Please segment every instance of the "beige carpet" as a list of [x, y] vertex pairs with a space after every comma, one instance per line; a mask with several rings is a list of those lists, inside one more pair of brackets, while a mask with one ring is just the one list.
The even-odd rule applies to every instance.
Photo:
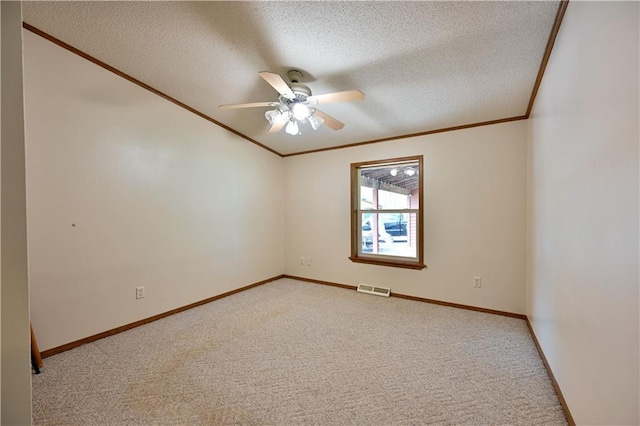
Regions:
[[411, 301], [360, 294], [354, 291], [283, 279], [45, 359], [43, 374], [33, 376], [33, 420], [36, 425], [149, 425], [154, 424], [199, 425], [561, 425], [567, 422], [523, 320]]

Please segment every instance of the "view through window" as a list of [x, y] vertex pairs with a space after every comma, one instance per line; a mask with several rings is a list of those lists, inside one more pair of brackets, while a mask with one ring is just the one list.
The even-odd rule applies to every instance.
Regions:
[[352, 164], [352, 240], [351, 261], [420, 269], [424, 267], [422, 253], [422, 156]]

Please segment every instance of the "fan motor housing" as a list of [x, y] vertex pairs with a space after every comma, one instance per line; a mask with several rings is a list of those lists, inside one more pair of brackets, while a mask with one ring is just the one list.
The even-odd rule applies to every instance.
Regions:
[[287, 72], [287, 76], [292, 83], [299, 83], [303, 77], [303, 73], [302, 72], [298, 70], [292, 69]]
[[290, 82], [289, 86], [296, 96], [295, 101], [302, 102], [306, 101], [307, 97], [311, 96], [311, 91], [309, 87], [299, 82], [303, 76], [302, 72], [298, 70], [292, 69], [287, 72], [287, 77], [289, 78]]
[[292, 83], [291, 82], [290, 87], [296, 96], [300, 95], [304, 96], [304, 98], [311, 96], [311, 91], [309, 87], [303, 84], [299, 83]]

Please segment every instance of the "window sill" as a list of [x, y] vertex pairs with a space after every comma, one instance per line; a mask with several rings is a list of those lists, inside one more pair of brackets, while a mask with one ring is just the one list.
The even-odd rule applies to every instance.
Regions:
[[399, 268], [419, 270], [426, 268], [426, 265], [422, 263], [409, 262], [397, 261], [388, 261], [377, 259], [368, 258], [362, 257], [356, 257], [350, 256], [349, 258], [352, 262], [369, 264], [381, 266], [395, 267]]

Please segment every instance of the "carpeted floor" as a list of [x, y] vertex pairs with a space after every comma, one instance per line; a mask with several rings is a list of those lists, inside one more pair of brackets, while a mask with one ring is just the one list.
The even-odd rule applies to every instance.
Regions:
[[565, 425], [566, 421], [547, 374], [523, 320], [411, 301], [360, 294], [353, 291], [286, 279], [282, 279], [45, 359], [43, 374], [33, 376], [33, 424], [38, 425], [375, 425]]

